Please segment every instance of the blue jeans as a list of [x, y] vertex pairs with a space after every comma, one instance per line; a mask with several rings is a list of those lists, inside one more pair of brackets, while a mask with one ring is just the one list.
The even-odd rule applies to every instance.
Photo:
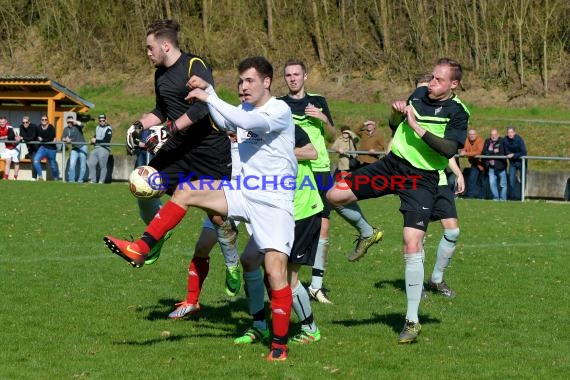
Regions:
[[[489, 168], [489, 174], [488, 172], [489, 180], [489, 184], [494, 201], [495, 200], [506, 201], [507, 199], [507, 175], [506, 170], [502, 170], [498, 171], [493, 168]], [[497, 183], [497, 176], [499, 179], [499, 183]]]
[[521, 167], [517, 167], [515, 164], [510, 164], [508, 171], [508, 185], [509, 183], [508, 191], [508, 200], [521, 200], [521, 186], [517, 180], [516, 176], [517, 170], [521, 171]]
[[479, 170], [476, 166], [471, 166], [469, 172], [467, 180], [467, 198], [475, 198], [484, 199], [484, 190], [483, 186], [484, 182], [484, 172]]
[[79, 159], [79, 173], [78, 182], [83, 182], [84, 180], [86, 169], [86, 163], [87, 159], [88, 149], [87, 144], [79, 147], [74, 147], [71, 151], [68, 170], [68, 182], [76, 182], [76, 168], [77, 162]]
[[44, 158], [48, 158], [48, 163], [51, 169], [53, 178], [58, 181], [60, 177], [58, 165], [56, 159], [56, 149], [49, 149], [43, 146], [40, 146], [33, 159], [33, 165], [36, 171], [39, 178], [42, 178], [42, 169], [41, 162]]
[[151, 153], [144, 150], [140, 150], [137, 154], [137, 156], [135, 164], [135, 168], [140, 166], [147, 165], [154, 156]]

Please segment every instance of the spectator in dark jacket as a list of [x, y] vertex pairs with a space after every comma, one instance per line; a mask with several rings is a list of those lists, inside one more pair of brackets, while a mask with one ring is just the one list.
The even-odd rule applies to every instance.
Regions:
[[30, 121], [30, 116], [23, 116], [22, 121], [19, 127], [19, 133], [22, 138], [23, 142], [25, 142], [28, 153], [26, 154], [25, 158], [33, 160], [33, 157], [39, 146], [36, 144], [27, 144], [30, 142], [38, 142], [38, 126]]
[[503, 140], [505, 155], [509, 158], [508, 181], [508, 200], [521, 200], [520, 178], [522, 163], [521, 157], [527, 155], [527, 152], [524, 140], [516, 132], [514, 127], [511, 126], [507, 128], [507, 135]]
[[[506, 158], [499, 158], [495, 159], [491, 158], [485, 158], [485, 165], [488, 171], [489, 186], [492, 194], [493, 200], [497, 200], [506, 201], [507, 197], [507, 175], [506, 170], [507, 166], [507, 162]], [[485, 142], [482, 155], [489, 156], [505, 156], [503, 140], [499, 135], [498, 129], [494, 128], [491, 130], [490, 137]], [[496, 182], [498, 178], [500, 182]]]
[[68, 182], [76, 182], [76, 168], [78, 161], [79, 163], [79, 176], [77, 180], [80, 183], [84, 181], [86, 170], [86, 165], [88, 150], [83, 132], [84, 125], [73, 116], [67, 116], [67, 126], [64, 128], [62, 136], [62, 141], [73, 144], [70, 155], [67, 178]]
[[41, 161], [46, 158], [47, 158], [52, 174], [54, 180], [59, 180], [59, 168], [56, 159], [57, 147], [54, 142], [56, 138], [56, 130], [54, 126], [49, 123], [47, 115], [42, 115], [40, 122], [40, 126], [38, 129], [38, 139], [41, 143], [39, 146], [38, 151], [34, 154], [33, 165], [37, 173], [37, 177], [38, 181], [43, 181]]

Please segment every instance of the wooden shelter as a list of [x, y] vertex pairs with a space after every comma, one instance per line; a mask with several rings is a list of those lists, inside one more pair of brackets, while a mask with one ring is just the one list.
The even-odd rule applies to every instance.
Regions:
[[26, 115], [30, 116], [35, 124], [39, 124], [39, 119], [42, 114], [47, 114], [49, 120], [56, 128], [58, 140], [60, 138], [65, 124], [65, 114], [69, 112], [82, 113], [88, 112], [94, 105], [71, 90], [53, 80], [42, 76], [0, 76], [0, 114], [5, 115], [14, 127], [18, 126], [22, 116]]

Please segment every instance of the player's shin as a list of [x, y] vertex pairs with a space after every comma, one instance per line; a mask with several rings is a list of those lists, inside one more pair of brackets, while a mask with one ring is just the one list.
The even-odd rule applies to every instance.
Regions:
[[273, 335], [272, 348], [281, 347], [285, 348], [287, 344], [290, 318], [292, 303], [292, 292], [290, 286], [286, 285], [284, 288], [277, 290], [272, 290], [271, 305]]
[[187, 210], [179, 205], [171, 201], [168, 201], [155, 216], [146, 229], [141, 240], [150, 248], [152, 248], [156, 242], [162, 238], [166, 233], [172, 229], [182, 220], [185, 215]]
[[411, 253], [407, 253], [404, 255], [405, 265], [405, 279], [407, 302], [407, 310], [406, 319], [411, 322], [417, 323], [419, 320], [418, 314], [421, 297], [423, 286], [424, 271], [423, 262], [424, 257], [423, 250], [419, 252]]

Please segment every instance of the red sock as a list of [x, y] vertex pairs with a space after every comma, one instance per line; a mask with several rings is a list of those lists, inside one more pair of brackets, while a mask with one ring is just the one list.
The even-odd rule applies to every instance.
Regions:
[[188, 276], [188, 290], [186, 302], [189, 303], [194, 304], [198, 303], [202, 285], [207, 276], [209, 272], [209, 258], [201, 258], [195, 256], [190, 263], [189, 267]]
[[279, 290], [272, 290], [271, 306], [273, 337], [272, 347], [286, 347], [288, 338], [288, 334], [292, 304], [292, 292], [290, 286], [289, 285]]
[[172, 201], [168, 201], [159, 211], [155, 216], [145, 231], [155, 239], [160, 240], [168, 231], [172, 229], [182, 220], [185, 215], [187, 210]]

